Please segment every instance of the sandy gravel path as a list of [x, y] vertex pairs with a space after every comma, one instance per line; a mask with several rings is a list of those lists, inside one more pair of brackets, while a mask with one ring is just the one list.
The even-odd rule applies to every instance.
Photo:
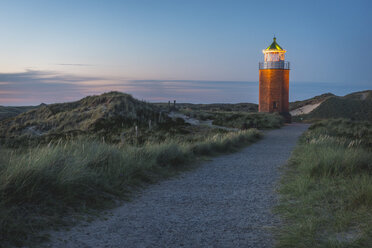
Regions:
[[299, 136], [307, 129], [308, 125], [292, 124], [279, 129], [267, 132], [262, 140], [234, 154], [223, 155], [203, 164], [197, 169], [184, 173], [178, 177], [150, 186], [146, 189], [131, 202], [124, 203], [121, 207], [113, 210], [107, 220], [97, 220], [91, 223], [77, 226], [68, 231], [51, 232], [51, 241], [46, 247], [218, 247], [272, 247], [273, 239], [270, 233], [270, 229], [277, 221], [270, 211], [277, 199], [274, 191], [279, 175], [278, 167], [286, 162]]

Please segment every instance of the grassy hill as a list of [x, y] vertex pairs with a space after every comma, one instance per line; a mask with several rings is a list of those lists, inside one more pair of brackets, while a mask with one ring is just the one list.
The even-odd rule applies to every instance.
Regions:
[[344, 96], [345, 99], [362, 100], [364, 100], [371, 101], [372, 99], [372, 90], [367, 90], [365, 91], [355, 92]]
[[15, 107], [11, 106], [0, 106], [0, 120], [2, 120], [11, 117], [19, 115], [21, 113], [26, 112], [32, 109], [34, 109], [43, 105], [38, 105], [40, 106], [19, 106]]
[[311, 104], [316, 104], [321, 102], [331, 97], [334, 97], [335, 95], [331, 93], [326, 93], [321, 95], [313, 97], [312, 98], [300, 101], [290, 102], [289, 105], [289, 110], [291, 111], [295, 109], [297, 109], [306, 105]]
[[139, 127], [148, 126], [150, 121], [154, 125], [163, 122], [166, 118], [161, 112], [159, 108], [149, 103], [137, 100], [130, 95], [117, 92], [110, 92], [97, 96], [89, 96], [74, 102], [43, 105], [35, 109], [30, 110], [13, 117], [0, 121], [0, 140], [7, 143], [18, 140], [24, 141], [27, 140], [47, 141], [54, 138], [76, 136], [82, 134], [88, 134], [96, 136], [104, 135], [108, 133], [113, 134], [120, 134], [122, 131], [135, 125]]
[[323, 97], [323, 102], [318, 107], [308, 114], [296, 116], [293, 120], [316, 120], [321, 119], [342, 118], [354, 120], [367, 121], [372, 121], [372, 90], [368, 90], [366, 91], [356, 92], [342, 97], [330, 95]]

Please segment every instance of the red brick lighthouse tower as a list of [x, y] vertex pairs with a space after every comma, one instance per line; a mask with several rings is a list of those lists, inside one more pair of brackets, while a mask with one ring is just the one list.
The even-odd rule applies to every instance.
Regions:
[[264, 55], [264, 62], [259, 62], [259, 112], [277, 112], [284, 116], [288, 122], [291, 118], [289, 112], [289, 75], [290, 65], [288, 61], [285, 61], [285, 56], [286, 50], [282, 49], [276, 42], [275, 36], [271, 45], [263, 51]]

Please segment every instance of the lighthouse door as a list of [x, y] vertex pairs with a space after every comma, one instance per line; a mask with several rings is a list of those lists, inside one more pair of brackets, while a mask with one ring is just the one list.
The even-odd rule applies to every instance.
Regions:
[[277, 109], [278, 107], [278, 105], [276, 101], [273, 101], [273, 109]]

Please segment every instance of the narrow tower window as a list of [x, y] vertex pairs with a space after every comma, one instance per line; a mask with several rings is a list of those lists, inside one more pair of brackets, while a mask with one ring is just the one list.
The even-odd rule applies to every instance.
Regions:
[[277, 109], [277, 102], [275, 100], [273, 103], [273, 109]]

